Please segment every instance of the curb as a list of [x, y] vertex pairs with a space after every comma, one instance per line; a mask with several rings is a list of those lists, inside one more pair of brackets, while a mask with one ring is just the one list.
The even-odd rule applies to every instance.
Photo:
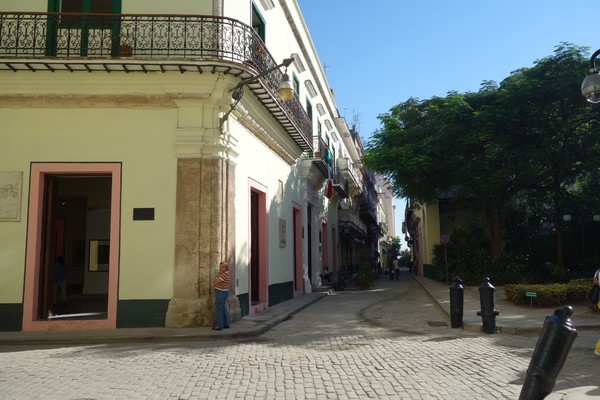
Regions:
[[263, 334], [287, 319], [330, 294], [331, 290], [316, 292], [312, 295], [306, 295], [280, 303], [268, 309], [263, 313], [251, 315], [241, 319], [232, 325], [230, 329], [218, 331], [213, 331], [210, 327], [173, 329], [161, 327], [151, 328], [123, 328], [106, 331], [86, 331], [74, 332], [70, 331], [60, 332], [0, 332], [0, 345], [33, 345], [37, 346], [68, 345], [85, 345], [144, 342], [170, 342], [198, 340], [232, 339], [257, 336]]

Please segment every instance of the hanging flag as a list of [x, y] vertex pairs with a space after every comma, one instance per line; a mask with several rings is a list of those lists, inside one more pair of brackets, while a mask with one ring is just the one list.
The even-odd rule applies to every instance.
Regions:
[[328, 176], [327, 189], [327, 193], [326, 195], [329, 200], [332, 196], [333, 192], [333, 182], [332, 171], [332, 167], [328, 165]]

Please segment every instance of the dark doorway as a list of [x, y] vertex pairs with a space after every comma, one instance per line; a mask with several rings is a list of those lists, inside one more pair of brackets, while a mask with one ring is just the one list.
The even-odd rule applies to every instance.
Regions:
[[[37, 313], [36, 320], [55, 319], [102, 319], [107, 317], [108, 297], [108, 261], [103, 258], [110, 250], [111, 176], [99, 175], [71, 175], [49, 174], [44, 177], [43, 206], [40, 245], [40, 260]], [[59, 257], [63, 259], [66, 266], [66, 274], [63, 270]]]
[[308, 261], [307, 259], [308, 267], [308, 278], [312, 283], [312, 253], [313, 255], [312, 248], [312, 226], [311, 222], [312, 218], [312, 206], [308, 204], [307, 211], [307, 232], [308, 254]]
[[259, 251], [260, 240], [259, 229], [259, 198], [258, 193], [251, 191], [250, 219], [250, 276], [251, 304], [255, 305], [260, 302], [260, 285], [259, 280], [260, 274]]

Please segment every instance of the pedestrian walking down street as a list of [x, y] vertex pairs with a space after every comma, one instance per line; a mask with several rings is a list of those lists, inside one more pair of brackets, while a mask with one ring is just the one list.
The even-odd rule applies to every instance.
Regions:
[[400, 272], [399, 262], [398, 259], [394, 259], [393, 263], [394, 271], [394, 276], [396, 281], [398, 281], [399, 280]]
[[221, 261], [219, 268], [219, 273], [214, 281], [215, 289], [215, 297], [216, 301], [215, 308], [215, 325], [212, 330], [220, 330], [229, 328], [229, 322], [226, 307], [226, 301], [229, 295], [230, 275], [227, 262]]

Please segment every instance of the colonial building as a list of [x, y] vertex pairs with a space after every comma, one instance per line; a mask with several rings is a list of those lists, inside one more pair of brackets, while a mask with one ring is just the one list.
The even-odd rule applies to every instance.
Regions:
[[[150, 326], [189, 327], [213, 324], [213, 280], [221, 260], [229, 261], [232, 278], [229, 311], [236, 319], [321, 287], [324, 273], [337, 271], [354, 257], [357, 245], [370, 247], [367, 237], [377, 229], [375, 186], [364, 183], [364, 171], [356, 163], [362, 152], [339, 113], [296, 0], [155, 0], [3, 0], [0, 4], [0, 253], [3, 261], [0, 265], [0, 330], [103, 329]], [[63, 301], [54, 281], [56, 257], [63, 256], [67, 265], [67, 301]], [[363, 217], [350, 224], [342, 212], [350, 206]], [[294, 90], [289, 100], [278, 91], [281, 82]], [[354, 238], [350, 251], [342, 245], [348, 236]]]

